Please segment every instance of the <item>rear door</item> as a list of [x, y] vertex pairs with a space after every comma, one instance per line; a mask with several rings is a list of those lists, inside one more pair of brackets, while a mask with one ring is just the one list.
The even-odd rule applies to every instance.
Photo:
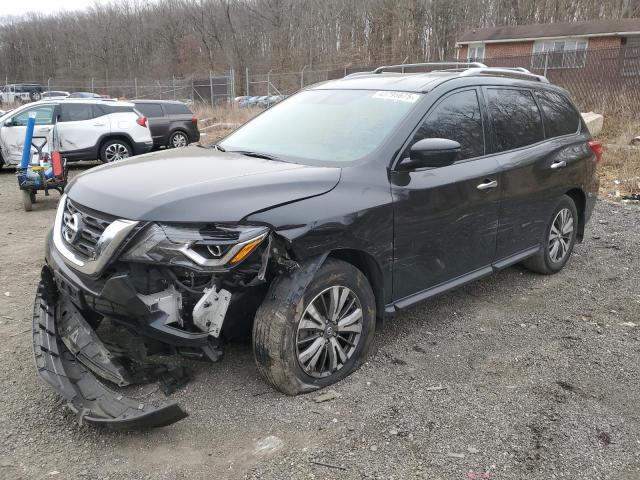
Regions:
[[143, 115], [147, 118], [149, 127], [154, 144], [155, 147], [166, 145], [168, 138], [170, 122], [163, 109], [162, 104], [158, 103], [145, 103], [136, 103], [135, 108]]
[[407, 156], [412, 144], [424, 138], [445, 138], [457, 141], [462, 147], [457, 161], [449, 166], [404, 172], [394, 172], [391, 177], [391, 186], [394, 204], [394, 230], [395, 234], [393, 283], [394, 299], [402, 299], [428, 289], [437, 290], [439, 285], [445, 288], [457, 280], [490, 273], [495, 251], [500, 195], [497, 181], [498, 163], [485, 150], [485, 116], [480, 110], [479, 91], [475, 88], [466, 88], [446, 95], [429, 111], [404, 149], [401, 158]]
[[170, 121], [170, 134], [177, 130], [181, 130], [186, 132], [189, 138], [189, 141], [196, 141], [199, 137], [197, 125], [194, 121], [194, 114], [185, 103], [167, 103], [163, 105]]
[[109, 128], [107, 119], [103, 117], [94, 104], [88, 103], [74, 103], [63, 101], [60, 105], [60, 113], [57, 129], [61, 152], [69, 152], [91, 150], [96, 146], [100, 137], [104, 134], [109, 132]]
[[[501, 259], [524, 253], [541, 244], [552, 209], [560, 196], [571, 188], [572, 178], [578, 176], [579, 160], [586, 156], [584, 141], [572, 140], [579, 128], [579, 118], [570, 103], [555, 92], [521, 88], [500, 87], [485, 87], [484, 92], [487, 102], [493, 134], [493, 146], [500, 169], [500, 181], [502, 189], [501, 213], [497, 242], [497, 258]], [[551, 138], [561, 133], [565, 134]]]

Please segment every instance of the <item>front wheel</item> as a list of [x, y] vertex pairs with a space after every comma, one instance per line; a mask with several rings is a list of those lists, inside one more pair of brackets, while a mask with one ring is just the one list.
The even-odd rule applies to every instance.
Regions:
[[572, 198], [564, 194], [551, 214], [544, 236], [541, 250], [534, 256], [523, 262], [525, 267], [535, 272], [547, 275], [553, 274], [558, 272], [565, 266], [571, 255], [576, 241], [578, 226], [578, 216], [576, 206]]
[[297, 286], [292, 282], [276, 279], [255, 317], [253, 336], [254, 354], [259, 372], [276, 389], [286, 394], [295, 395], [318, 389], [338, 382], [357, 369], [366, 358], [375, 332], [375, 298], [370, 285], [363, 273], [349, 263], [334, 259], [329, 259], [322, 265], [296, 305], [292, 305], [286, 301]]
[[103, 162], [108, 163], [121, 160], [132, 156], [132, 147], [125, 141], [117, 139], [118, 140], [109, 140], [103, 144], [100, 150], [100, 160]]

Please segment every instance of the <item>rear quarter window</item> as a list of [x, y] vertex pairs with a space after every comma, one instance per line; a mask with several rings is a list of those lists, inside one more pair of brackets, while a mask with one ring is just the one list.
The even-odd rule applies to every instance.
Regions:
[[191, 111], [186, 105], [182, 104], [167, 103], [163, 105], [168, 115], [192, 115]]
[[89, 104], [78, 104], [62, 103], [60, 109], [61, 107], [60, 121], [63, 122], [80, 121], [89, 120], [95, 117], [93, 107], [93, 105]]
[[487, 93], [487, 102], [492, 124], [496, 146], [498, 152], [511, 150], [527, 146], [544, 140], [542, 117], [532, 93], [528, 90], [500, 88], [488, 88]]
[[136, 103], [135, 108], [145, 116], [151, 118], [163, 117], [164, 113], [160, 104], [150, 103]]
[[580, 121], [577, 111], [566, 97], [558, 93], [549, 91], [537, 91], [536, 94], [538, 101], [543, 113], [546, 137], [551, 138], [576, 133], [578, 129]]

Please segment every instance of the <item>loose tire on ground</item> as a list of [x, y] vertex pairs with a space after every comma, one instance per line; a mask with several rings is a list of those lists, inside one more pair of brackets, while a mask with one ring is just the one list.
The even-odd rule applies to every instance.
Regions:
[[[571, 255], [575, 244], [578, 228], [578, 217], [576, 205], [571, 197], [563, 195], [554, 208], [547, 224], [542, 241], [542, 248], [537, 254], [524, 261], [523, 264], [526, 268], [534, 272], [546, 275], [550, 275], [559, 272], [565, 266]], [[571, 233], [565, 233], [563, 237], [566, 247], [561, 258], [554, 260], [552, 256], [553, 249], [552, 228], [557, 228], [562, 212], [569, 213], [572, 227]]]
[[[367, 357], [375, 332], [376, 316], [375, 297], [368, 281], [362, 272], [349, 263], [329, 258], [319, 269], [305, 290], [296, 295], [296, 281], [284, 276], [275, 279], [256, 314], [253, 330], [253, 348], [258, 371], [268, 383], [281, 392], [290, 395], [295, 395], [319, 389], [340, 381], [358, 368]], [[358, 300], [362, 310], [361, 331], [351, 355], [338, 370], [324, 377], [312, 376], [303, 369], [298, 357], [297, 343], [299, 335], [298, 328], [303, 315], [309, 305], [318, 295], [332, 287], [341, 286], [351, 292]], [[289, 301], [297, 295], [297, 301], [293, 304]]]

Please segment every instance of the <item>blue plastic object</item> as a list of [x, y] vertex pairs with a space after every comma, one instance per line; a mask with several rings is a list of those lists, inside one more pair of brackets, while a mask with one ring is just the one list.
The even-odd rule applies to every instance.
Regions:
[[31, 150], [33, 135], [36, 119], [36, 112], [31, 112], [27, 121], [25, 138], [20, 166], [20, 169], [27, 169], [29, 165], [31, 154]]

